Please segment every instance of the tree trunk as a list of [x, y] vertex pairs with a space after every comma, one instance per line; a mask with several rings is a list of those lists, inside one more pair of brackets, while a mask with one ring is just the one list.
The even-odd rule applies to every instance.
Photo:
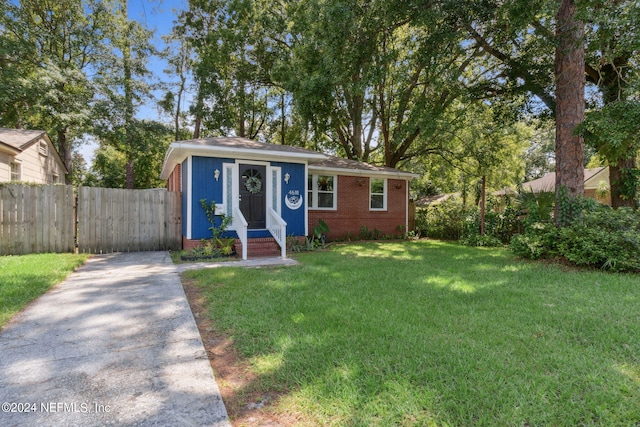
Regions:
[[[125, 108], [124, 117], [125, 121], [124, 125], [125, 135], [125, 152], [127, 152], [126, 177], [126, 189], [134, 189], [134, 184], [133, 152], [134, 140], [133, 130], [134, 122], [133, 87], [133, 79], [131, 59], [130, 31], [131, 25], [126, 20], [126, 35], [123, 49], [124, 92]], [[123, 17], [128, 20], [127, 13], [127, 3], [125, 0], [123, 8]]]
[[485, 235], [485, 210], [486, 188], [486, 176], [482, 176], [481, 183], [481, 201], [480, 212], [481, 216], [480, 221], [480, 235], [483, 236]]
[[58, 129], [57, 134], [57, 138], [58, 152], [62, 159], [67, 170], [67, 174], [65, 176], [65, 183], [68, 185], [72, 184], [72, 171], [73, 173], [72, 154], [71, 147], [67, 139], [67, 133], [68, 129], [66, 128], [64, 129]]
[[196, 101], [194, 114], [195, 116], [194, 126], [193, 139], [197, 139], [200, 138], [200, 132], [201, 128], [204, 105], [202, 88], [199, 86], [203, 83], [199, 83], [197, 95], [197, 99]]
[[609, 167], [610, 188], [611, 198], [611, 204], [613, 208], [625, 207], [638, 208], [635, 199], [632, 195], [624, 194], [624, 187], [623, 182], [624, 178], [624, 171], [635, 169], [635, 160], [632, 156], [631, 158], [619, 160], [615, 166], [611, 165]]
[[134, 159], [132, 154], [129, 154], [128, 157], [126, 165], [126, 189], [134, 189], [135, 185], [134, 176], [135, 178], [134, 171]]
[[556, 112], [556, 220], [560, 219], [558, 213], [560, 190], [566, 187], [567, 194], [571, 197], [584, 195], [584, 149], [583, 138], [574, 134], [575, 127], [583, 121], [585, 108], [584, 87], [585, 82], [584, 43], [584, 24], [576, 19], [576, 7], [573, 0], [562, 0], [556, 18], [556, 30], [557, 44], [555, 56]]
[[[626, 76], [628, 72], [625, 70], [630, 69], [628, 55], [623, 54], [613, 60], [613, 64], [607, 64], [600, 69], [600, 80], [596, 82], [601, 88], [604, 103], [609, 104], [624, 99], [624, 94], [627, 84]], [[624, 207], [636, 207], [635, 197], [629, 197], [625, 193], [624, 185], [625, 171], [632, 170], [636, 167], [636, 163], [635, 159], [636, 153], [631, 150], [626, 153], [626, 158], [619, 159], [615, 158], [608, 158], [610, 177], [610, 187], [611, 205], [613, 208]]]

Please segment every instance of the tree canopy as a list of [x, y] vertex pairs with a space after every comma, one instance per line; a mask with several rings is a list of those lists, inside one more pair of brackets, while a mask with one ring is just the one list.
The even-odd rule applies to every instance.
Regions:
[[[161, 55], [151, 42], [153, 33], [129, 16], [127, 0], [0, 1], [0, 126], [36, 127], [48, 130], [71, 171], [73, 143], [90, 135], [99, 141], [102, 153], [115, 150], [125, 157], [125, 182], [117, 185], [136, 187], [154, 180], [135, 178], [145, 167], [136, 167], [151, 140], [164, 147], [170, 119], [173, 140], [210, 135], [236, 135], [275, 143], [298, 145], [372, 163], [424, 171], [426, 181], [448, 191], [457, 191], [479, 176], [504, 176], [486, 181], [495, 188], [517, 183], [555, 168], [562, 183], [579, 194], [583, 163], [582, 138], [611, 167], [613, 206], [635, 203], [627, 190], [637, 185], [636, 160], [639, 148], [633, 136], [635, 106], [640, 97], [638, 72], [640, 40], [635, 33], [640, 17], [640, 5], [636, 1], [576, 0], [441, 1], [426, 3], [392, 0], [256, 0], [220, 1], [191, 0], [176, 16], [173, 32], [165, 38], [166, 74], [153, 76], [147, 66], [151, 57]], [[155, 104], [168, 116], [167, 127], [139, 116], [141, 105]], [[159, 99], [152, 98], [158, 79], [170, 80]], [[551, 148], [549, 121], [556, 121], [556, 140]], [[586, 121], [574, 132], [583, 119], [580, 109], [586, 110]]]

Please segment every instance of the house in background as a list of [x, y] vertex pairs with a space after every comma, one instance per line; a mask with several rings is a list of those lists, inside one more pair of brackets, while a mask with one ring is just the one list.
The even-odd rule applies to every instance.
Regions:
[[165, 157], [161, 177], [167, 180], [168, 191], [182, 192], [182, 220], [183, 248], [191, 248], [200, 244], [200, 240], [211, 236], [206, 215], [200, 204], [201, 199], [216, 202], [216, 212], [233, 218], [229, 231], [239, 241], [244, 257], [258, 255], [259, 245], [274, 245], [285, 256], [287, 237], [306, 237], [321, 219], [326, 222], [330, 230], [327, 237], [333, 239], [359, 234], [362, 227], [385, 234], [396, 235], [406, 232], [409, 219], [409, 181], [417, 175], [394, 169], [335, 157], [297, 147], [269, 144], [238, 137], [223, 137], [180, 141], [171, 144]]
[[[594, 199], [603, 204], [611, 205], [610, 185], [609, 176], [609, 167], [598, 167], [600, 168], [584, 169], [584, 180], [585, 196]], [[555, 192], [555, 183], [556, 177], [554, 171], [546, 174], [542, 177], [535, 180], [529, 181], [522, 184], [522, 189], [533, 193], [548, 192]]]
[[0, 182], [19, 181], [46, 184], [64, 183], [64, 178], [67, 171], [61, 159], [46, 133], [40, 130], [29, 130], [0, 128]]

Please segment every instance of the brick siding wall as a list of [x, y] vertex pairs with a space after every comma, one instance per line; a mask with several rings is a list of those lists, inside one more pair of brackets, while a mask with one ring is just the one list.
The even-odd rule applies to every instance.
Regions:
[[[369, 191], [370, 185], [369, 178], [356, 176], [338, 176], [337, 210], [309, 210], [309, 234], [321, 219], [326, 222], [330, 230], [328, 236], [330, 240], [345, 238], [349, 235], [358, 236], [362, 226], [366, 226], [371, 232], [376, 229], [387, 235], [394, 235], [403, 234], [406, 223], [407, 207], [407, 180], [387, 179], [387, 211], [370, 211], [369, 206]], [[399, 232], [399, 226], [404, 228]]]
[[181, 166], [182, 165], [178, 164], [171, 173], [167, 181], [167, 190], [171, 192], [181, 192]]

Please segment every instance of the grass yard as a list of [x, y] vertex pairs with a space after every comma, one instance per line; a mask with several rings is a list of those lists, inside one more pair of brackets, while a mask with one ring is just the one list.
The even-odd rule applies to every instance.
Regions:
[[640, 422], [640, 276], [607, 274], [596, 271], [563, 271], [560, 267], [515, 260], [507, 250], [467, 247], [432, 241], [369, 243], [332, 246], [331, 251], [296, 255], [302, 265], [297, 267], [262, 269], [224, 268], [186, 272], [185, 277], [194, 279], [207, 298], [208, 309], [215, 328], [231, 336], [241, 358], [248, 362], [255, 379], [239, 393], [255, 396], [256, 392], [280, 396], [266, 409], [278, 419], [295, 420], [296, 425], [336, 425], [539, 426], [614, 425], [637, 426]]
[[90, 256], [85, 254], [76, 255], [72, 254], [33, 254], [18, 256], [0, 256], [0, 327], [4, 326], [11, 318], [30, 302], [64, 279], [73, 270], [84, 263]]

